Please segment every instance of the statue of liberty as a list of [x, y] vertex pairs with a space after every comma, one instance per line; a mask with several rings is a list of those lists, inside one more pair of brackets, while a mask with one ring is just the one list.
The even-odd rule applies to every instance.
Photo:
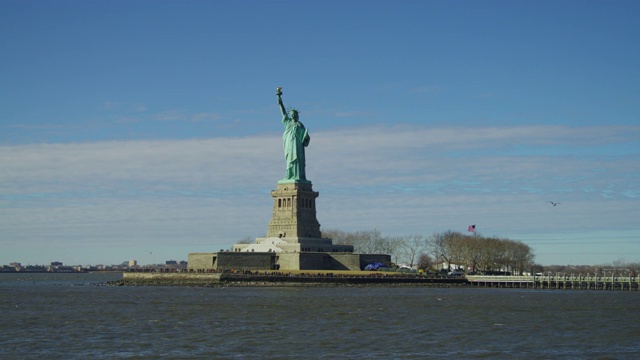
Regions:
[[278, 87], [276, 93], [278, 99], [278, 103], [282, 114], [282, 122], [284, 126], [283, 143], [286, 165], [286, 171], [285, 178], [278, 183], [296, 182], [303, 183], [310, 183], [306, 178], [305, 167], [305, 147], [309, 145], [310, 137], [305, 127], [299, 120], [299, 113], [297, 109], [292, 108], [287, 112], [281, 99], [282, 91], [282, 87]]

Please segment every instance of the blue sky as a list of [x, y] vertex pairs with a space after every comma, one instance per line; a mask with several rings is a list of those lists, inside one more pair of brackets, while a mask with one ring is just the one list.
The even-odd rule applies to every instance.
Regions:
[[615, 261], [640, 262], [640, 46], [640, 2], [624, 1], [115, 1], [1, 1], [0, 15], [0, 262], [90, 264], [117, 263], [136, 258], [141, 264], [185, 259], [189, 252], [218, 251], [243, 238], [264, 236], [272, 212], [269, 192], [284, 175], [280, 117], [274, 87], [283, 86], [285, 105], [297, 107], [312, 139], [307, 151], [307, 175], [319, 192], [318, 215], [322, 228], [349, 231], [377, 229], [390, 236], [465, 230], [473, 223], [482, 235], [511, 238], [531, 245], [540, 264], [601, 264]]

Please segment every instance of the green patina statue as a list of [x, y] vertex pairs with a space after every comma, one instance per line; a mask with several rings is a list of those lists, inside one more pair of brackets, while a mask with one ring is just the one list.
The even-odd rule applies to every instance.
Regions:
[[282, 122], [285, 129], [283, 135], [283, 144], [285, 159], [287, 165], [285, 178], [278, 183], [296, 182], [301, 183], [311, 183], [306, 179], [305, 166], [305, 147], [309, 145], [310, 137], [305, 127], [299, 120], [299, 114], [297, 110], [292, 108], [287, 112], [285, 108], [281, 97], [282, 93], [282, 87], [278, 87], [276, 93], [278, 99], [278, 103], [282, 114]]

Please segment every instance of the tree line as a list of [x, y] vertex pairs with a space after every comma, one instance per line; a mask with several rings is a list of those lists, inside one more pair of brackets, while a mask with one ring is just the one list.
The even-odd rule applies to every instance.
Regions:
[[520, 274], [534, 270], [540, 266], [534, 263], [534, 253], [530, 246], [519, 241], [503, 238], [475, 235], [471, 236], [457, 232], [448, 231], [434, 234], [429, 241], [432, 254], [440, 260], [450, 264], [455, 264], [474, 271], [491, 272], [509, 272], [513, 274]]
[[436, 267], [441, 268], [443, 264], [449, 271], [459, 267], [466, 271], [497, 272], [510, 272], [516, 274], [531, 271], [540, 271], [542, 266], [534, 264], [534, 254], [532, 248], [519, 241], [495, 237], [485, 237], [478, 234], [470, 235], [452, 231], [440, 233], [435, 233], [430, 236], [418, 235], [396, 236], [392, 237], [384, 236], [377, 230], [359, 231], [350, 233], [338, 230], [323, 231], [323, 237], [333, 239], [335, 244], [346, 245], [353, 245], [355, 253], [376, 254], [390, 254], [394, 263], [427, 269]]
[[[423, 269], [440, 268], [443, 263], [448, 270], [453, 270], [457, 266], [479, 272], [508, 271], [515, 275], [531, 271], [535, 273], [561, 273], [610, 275], [615, 274], [631, 274], [635, 276], [640, 273], [640, 262], [627, 262], [621, 258], [610, 264], [588, 265], [550, 265], [542, 266], [534, 262], [535, 257], [532, 249], [520, 241], [496, 237], [485, 237], [476, 233], [472, 235], [451, 231], [424, 236], [418, 234], [402, 236], [384, 236], [378, 229], [364, 231], [348, 232], [337, 230], [327, 230], [322, 232], [322, 237], [333, 239], [334, 244], [343, 245], [353, 245], [355, 253], [372, 254], [389, 254], [395, 264], [405, 264], [413, 268], [417, 267]], [[240, 240], [239, 243], [253, 243], [254, 239], [249, 237]]]

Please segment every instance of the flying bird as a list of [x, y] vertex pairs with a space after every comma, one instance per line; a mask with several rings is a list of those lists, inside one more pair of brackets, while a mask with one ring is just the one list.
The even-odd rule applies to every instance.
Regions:
[[556, 207], [554, 206], [561, 204], [558, 202], [547, 201], [553, 206]]

